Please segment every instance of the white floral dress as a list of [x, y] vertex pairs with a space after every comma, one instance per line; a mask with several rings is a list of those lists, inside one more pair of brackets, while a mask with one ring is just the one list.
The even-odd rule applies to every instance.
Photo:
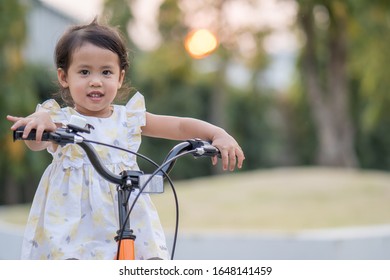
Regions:
[[[117, 245], [114, 238], [119, 227], [118, 222], [117, 195], [116, 186], [106, 181], [96, 172], [82, 149], [78, 145], [70, 144], [63, 147], [58, 146], [56, 151], [47, 150], [53, 155], [53, 161], [45, 170], [35, 195], [26, 227], [22, 250], [22, 259], [66, 259], [70, 258], [85, 259], [114, 259], [116, 255]], [[114, 105], [112, 115], [108, 118], [99, 118], [83, 116], [95, 129], [89, 134], [82, 134], [85, 138], [114, 145], [134, 151], [138, 151], [141, 141], [141, 126], [145, 126], [145, 109], [144, 98], [140, 93], [136, 93], [125, 106]], [[136, 236], [135, 245], [135, 251], [136, 259], [160, 258], [167, 259], [168, 255], [164, 234], [156, 211], [148, 194], [142, 194], [130, 216], [131, 226]], [[100, 156], [104, 160], [106, 167], [116, 174], [124, 170], [138, 170], [135, 156], [119, 150], [98, 145], [94, 145]], [[54, 122], [67, 123], [72, 115], [81, 115], [73, 109], [68, 107], [62, 108], [53, 100], [49, 100], [38, 106], [37, 110], [44, 110], [49, 111]], [[131, 203], [138, 191], [134, 191], [130, 199]]]

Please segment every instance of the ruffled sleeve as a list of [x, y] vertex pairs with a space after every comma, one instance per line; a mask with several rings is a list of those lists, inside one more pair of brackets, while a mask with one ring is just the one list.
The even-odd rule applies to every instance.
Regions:
[[65, 114], [61, 109], [60, 105], [53, 99], [49, 99], [43, 103], [37, 105], [36, 112], [43, 111], [45, 111], [49, 113], [52, 120], [56, 123], [62, 123], [64, 124], [68, 122], [68, 119]]
[[[54, 123], [64, 124], [68, 124], [68, 119], [58, 103], [53, 99], [50, 99], [41, 104], [38, 104], [36, 108], [36, 112], [47, 112], [49, 113], [51, 118]], [[49, 153], [53, 154], [60, 149], [55, 149], [51, 144], [47, 149]]]
[[127, 125], [129, 127], [140, 127], [145, 126], [146, 122], [146, 112], [145, 101], [143, 96], [141, 93], [137, 92], [128, 102], [126, 105]]
[[[127, 145], [128, 149], [135, 151], [139, 149], [141, 142], [142, 126], [145, 126], [146, 122], [146, 114], [145, 101], [143, 96], [141, 93], [137, 92], [128, 102], [125, 107], [126, 113], [126, 120], [124, 124], [127, 132], [126, 137]], [[132, 161], [136, 160], [132, 156], [127, 160]], [[126, 159], [126, 164], [130, 164], [129, 163]]]

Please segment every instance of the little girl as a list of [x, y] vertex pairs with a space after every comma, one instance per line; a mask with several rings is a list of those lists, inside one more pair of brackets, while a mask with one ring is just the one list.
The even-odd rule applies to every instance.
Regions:
[[[118, 217], [116, 199], [116, 186], [101, 178], [94, 169], [83, 151], [76, 145], [59, 146], [50, 142], [41, 141], [43, 131], [53, 131], [58, 127], [68, 123], [72, 115], [82, 116], [95, 128], [86, 138], [92, 139], [137, 151], [141, 142], [141, 135], [176, 140], [184, 140], [197, 137], [209, 141], [221, 151], [223, 170], [241, 168], [245, 156], [235, 140], [221, 128], [196, 119], [157, 115], [146, 112], [143, 96], [137, 92], [124, 107], [112, 104], [123, 84], [125, 73], [129, 65], [125, 44], [121, 36], [115, 29], [100, 24], [95, 20], [90, 24], [71, 27], [62, 37], [56, 47], [55, 54], [58, 78], [61, 96], [68, 106], [62, 108], [53, 100], [49, 100], [38, 106], [36, 112], [26, 117], [7, 116], [7, 120], [13, 121], [12, 130], [25, 125], [23, 137], [27, 136], [32, 129], [36, 129], [37, 133], [36, 141], [24, 141], [31, 150], [37, 151], [45, 149], [53, 155], [53, 160], [44, 173], [36, 192], [27, 223], [22, 250], [22, 259], [115, 259], [117, 247], [114, 237], [118, 228]], [[169, 257], [164, 235], [157, 213], [148, 195], [142, 194], [131, 214], [132, 227], [137, 237], [135, 241], [136, 259], [168, 259]], [[123, 170], [138, 170], [135, 157], [119, 150], [96, 146], [99, 155], [110, 170], [118, 175]], [[217, 164], [217, 158], [212, 158], [213, 165]]]

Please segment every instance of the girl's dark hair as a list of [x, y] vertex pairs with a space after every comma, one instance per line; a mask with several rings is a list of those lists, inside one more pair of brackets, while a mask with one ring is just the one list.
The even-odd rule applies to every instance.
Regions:
[[[118, 55], [120, 63], [120, 69], [125, 71], [129, 68], [128, 54], [125, 42], [120, 32], [115, 28], [105, 25], [98, 24], [97, 17], [90, 24], [84, 25], [78, 25], [70, 27], [63, 35], [58, 42], [55, 49], [55, 61], [57, 69], [61, 67], [66, 74], [72, 61], [72, 53], [86, 43], [90, 43], [98, 47], [112, 51]], [[64, 88], [60, 85], [60, 89], [56, 96], [61, 97], [67, 106], [73, 106], [74, 104], [68, 88]], [[120, 99], [125, 98], [121, 95], [126, 94], [126, 86], [124, 86], [122, 91], [117, 94]]]

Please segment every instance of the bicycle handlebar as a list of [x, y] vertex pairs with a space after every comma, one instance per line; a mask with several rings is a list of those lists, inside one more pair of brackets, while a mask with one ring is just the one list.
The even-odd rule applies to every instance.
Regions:
[[[59, 128], [53, 132], [43, 132], [42, 137], [42, 141], [50, 141], [62, 146], [69, 144], [78, 144], [86, 153], [91, 163], [100, 175], [107, 180], [115, 184], [121, 184], [123, 181], [123, 176], [115, 174], [108, 170], [101, 161], [99, 156], [91, 144], [83, 137], [77, 134], [79, 132], [89, 132], [84, 129], [78, 129], [73, 126], [65, 128]], [[191, 139], [180, 143], [173, 147], [171, 151], [167, 155], [158, 174], [164, 178], [171, 170], [176, 160], [175, 157], [186, 151], [190, 151], [194, 157], [211, 156], [220, 156], [219, 150], [208, 142], [200, 139]], [[14, 141], [19, 140], [36, 140], [36, 131], [34, 128], [25, 139], [23, 136], [24, 126], [23, 126], [16, 129], [13, 134]]]

